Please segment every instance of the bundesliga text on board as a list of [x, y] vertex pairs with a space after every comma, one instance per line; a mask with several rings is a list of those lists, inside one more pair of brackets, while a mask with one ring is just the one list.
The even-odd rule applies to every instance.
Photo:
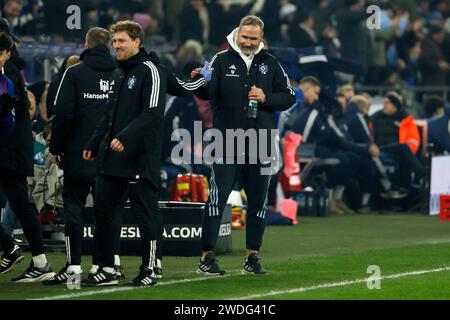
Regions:
[[[202, 227], [197, 226], [193, 225], [164, 225], [163, 237], [167, 240], [194, 240], [201, 239], [202, 231]], [[132, 239], [130, 240], [136, 239], [141, 237], [139, 227], [135, 225], [130, 225], [121, 227], [121, 232], [120, 236], [122, 240]], [[219, 232], [219, 237], [231, 236], [231, 224], [225, 223], [220, 225]], [[93, 238], [94, 232], [94, 226], [84, 226], [84, 238]]]

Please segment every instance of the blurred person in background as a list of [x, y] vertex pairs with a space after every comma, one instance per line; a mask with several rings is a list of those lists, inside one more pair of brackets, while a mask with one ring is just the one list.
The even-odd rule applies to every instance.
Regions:
[[431, 117], [428, 120], [428, 143], [433, 146], [433, 152], [439, 154], [446, 153], [450, 153], [450, 109], [445, 107], [445, 101], [440, 97], [436, 96], [428, 99], [425, 104], [425, 111], [426, 115]]
[[53, 78], [49, 85], [45, 98], [45, 104], [47, 108], [47, 117], [50, 118], [55, 114], [54, 105], [55, 100], [58, 88], [61, 81], [66, 70], [80, 61], [80, 57], [77, 55], [71, 55], [73, 56], [66, 57], [63, 61], [57, 73]]
[[[366, 1], [364, 0], [345, 0], [345, 6], [340, 10], [336, 14], [337, 29], [342, 46], [341, 51], [343, 60], [344, 59], [350, 60], [354, 62], [361, 63], [366, 73], [367, 70], [367, 58], [370, 51], [368, 29], [366, 23], [368, 16], [365, 5]], [[358, 79], [359, 83], [362, 79]]]
[[314, 30], [314, 20], [313, 16], [303, 12], [297, 12], [294, 19], [294, 23], [290, 25], [288, 31], [290, 43], [290, 46], [297, 48], [308, 48], [316, 46], [318, 43], [318, 38]]
[[445, 33], [442, 27], [434, 25], [429, 27], [429, 35], [422, 40], [422, 51], [419, 60], [419, 64], [422, 74], [422, 85], [427, 86], [445, 86], [447, 82], [447, 76], [450, 69], [450, 66], [444, 55], [442, 48], [442, 44], [445, 38]]
[[397, 92], [388, 92], [384, 98], [383, 109], [372, 116], [371, 124], [373, 131], [374, 142], [380, 147], [381, 155], [381, 159], [383, 163], [393, 164], [397, 167], [396, 182], [400, 187], [410, 190], [411, 186], [411, 174], [414, 173], [416, 177], [421, 178], [423, 174], [423, 166], [415, 155], [418, 153], [420, 144], [420, 137], [418, 129], [414, 122], [414, 118], [406, 112], [403, 103], [403, 99]]
[[[8, 60], [13, 59], [13, 51], [15, 47], [13, 39], [1, 31], [0, 36], [0, 67], [5, 70], [2, 75], [3, 89], [1, 97], [2, 115], [8, 110], [14, 117], [14, 125], [6, 131], [0, 132], [0, 178], [0, 182], [12, 209], [21, 222], [25, 235], [30, 245], [32, 254], [32, 261], [29, 267], [20, 275], [11, 280], [17, 282], [32, 282], [43, 281], [55, 275], [44, 253], [42, 227], [28, 199], [27, 176], [33, 176], [33, 153], [31, 124], [28, 99], [23, 78], [18, 67], [14, 62]], [[21, 249], [16, 245], [10, 235], [0, 225], [0, 244], [4, 253], [0, 266], [0, 273], [5, 273], [11, 271], [17, 263], [24, 259]]]

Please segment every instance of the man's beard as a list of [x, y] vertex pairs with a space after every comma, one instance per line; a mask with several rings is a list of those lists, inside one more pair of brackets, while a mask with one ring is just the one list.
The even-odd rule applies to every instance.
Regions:
[[249, 56], [255, 54], [257, 50], [257, 47], [247, 47], [241, 46], [239, 43], [238, 45], [240, 49], [243, 54]]

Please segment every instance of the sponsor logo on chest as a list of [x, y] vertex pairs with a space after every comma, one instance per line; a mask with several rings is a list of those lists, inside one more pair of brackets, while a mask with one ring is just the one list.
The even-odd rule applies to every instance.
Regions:
[[225, 74], [225, 76], [230, 77], [240, 77], [239, 74], [236, 74], [237, 69], [235, 65], [234, 64], [229, 67], [229, 70], [227, 74]]

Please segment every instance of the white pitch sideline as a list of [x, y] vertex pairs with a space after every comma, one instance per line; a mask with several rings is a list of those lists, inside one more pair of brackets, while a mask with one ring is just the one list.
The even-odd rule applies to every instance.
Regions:
[[[150, 287], [133, 287], [127, 286], [125, 287], [116, 287], [108, 289], [94, 290], [69, 294], [52, 296], [44, 297], [43, 298], [27, 299], [28, 300], [61, 300], [89, 296], [108, 293], [112, 293], [126, 291], [143, 289], [147, 289]], [[217, 279], [220, 277], [200, 277], [198, 278], [182, 279], [178, 280], [174, 280], [163, 282], [159, 282], [154, 286], [157, 287], [178, 284], [203, 281], [210, 279]], [[230, 277], [230, 275], [224, 275], [219, 278], [225, 278]]]
[[404, 277], [420, 275], [431, 273], [435, 273], [439, 272], [450, 271], [450, 267], [445, 267], [441, 268], [425, 270], [422, 270], [407, 272], [385, 276], [377, 277], [373, 277], [362, 279], [349, 280], [345, 281], [331, 283], [327, 283], [319, 285], [307, 287], [296, 288], [284, 290], [276, 291], [271, 291], [264, 293], [249, 295], [236, 298], [231, 298], [228, 300], [248, 300], [286, 294], [298, 293], [326, 288], [330, 288], [346, 286], [371, 281], [391, 279], [395, 279]]
[[[413, 271], [378, 277], [371, 277], [362, 279], [348, 280], [332, 283], [328, 283], [307, 287], [303, 287], [277, 291], [272, 291], [239, 297], [235, 297], [223, 300], [248, 300], [286, 294], [297, 293], [321, 289], [346, 286], [371, 281], [378, 280], [393, 279], [424, 274], [450, 271], [450, 267], [443, 267], [434, 269]], [[114, 288], [88, 291], [62, 295], [51, 296], [27, 300], [60, 300], [84, 297], [102, 294], [119, 292], [142, 289], [146, 289], [146, 287], [142, 288], [130, 287], [116, 287]], [[165, 282], [159, 282], [155, 287], [178, 284], [203, 281], [211, 279], [217, 279], [228, 278], [232, 276], [242, 275], [234, 272], [221, 277], [205, 277], [185, 279], [167, 281]]]

